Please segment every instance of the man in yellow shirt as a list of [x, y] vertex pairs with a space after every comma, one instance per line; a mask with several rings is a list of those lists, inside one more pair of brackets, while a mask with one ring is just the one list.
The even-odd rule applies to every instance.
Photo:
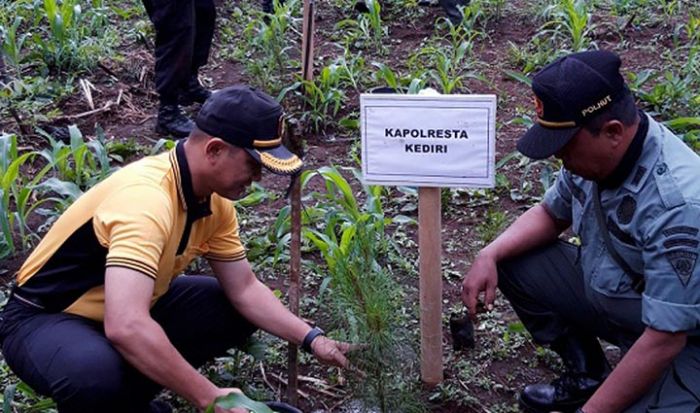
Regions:
[[[196, 128], [170, 152], [136, 161], [120, 170], [79, 198], [57, 221], [17, 273], [17, 283], [1, 316], [0, 333], [3, 355], [13, 371], [39, 393], [54, 398], [60, 412], [160, 412], [169, 410], [151, 400], [165, 386], [201, 409], [234, 389], [217, 387], [195, 369], [230, 348], [244, 344], [257, 327], [303, 347], [325, 363], [346, 367], [349, 345], [326, 338], [320, 329], [314, 328], [289, 312], [270, 290], [254, 276], [239, 237], [236, 212], [231, 201], [240, 197], [251, 182], [260, 179], [261, 165], [278, 174], [297, 174], [303, 162], [282, 145], [283, 119], [281, 106], [267, 94], [246, 86], [234, 86], [218, 91], [204, 104], [196, 120]], [[180, 275], [197, 255], [207, 258], [216, 277]]]

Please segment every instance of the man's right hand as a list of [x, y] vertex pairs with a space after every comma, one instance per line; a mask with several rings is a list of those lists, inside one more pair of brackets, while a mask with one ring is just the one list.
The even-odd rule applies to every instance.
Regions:
[[484, 303], [485, 307], [490, 311], [493, 307], [493, 303], [495, 299], [496, 289], [498, 280], [496, 260], [489, 254], [482, 250], [477, 256], [462, 283], [462, 300], [467, 307], [473, 320], [476, 316], [478, 299], [481, 292], [485, 292]]

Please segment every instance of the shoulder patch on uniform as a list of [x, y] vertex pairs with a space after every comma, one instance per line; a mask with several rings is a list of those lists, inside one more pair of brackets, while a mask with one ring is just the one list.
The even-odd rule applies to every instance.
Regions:
[[700, 243], [700, 241], [694, 239], [680, 238], [675, 239], [668, 239], [663, 242], [663, 246], [666, 248], [672, 248], [682, 246], [689, 246], [687, 247], [697, 248]]
[[678, 251], [670, 251], [665, 254], [667, 258], [680, 280], [684, 287], [687, 285], [695, 267], [697, 257], [697, 253], [686, 250], [682, 250]]
[[685, 234], [695, 236], [698, 234], [699, 230], [697, 227], [685, 226], [674, 226], [663, 230], [662, 233], [664, 236], [669, 237], [673, 235], [681, 234]]
[[623, 224], [628, 224], [630, 223], [635, 212], [637, 206], [636, 201], [633, 197], [629, 195], [625, 195], [619, 205], [616, 212], [617, 216], [619, 222]]
[[646, 173], [647, 169], [646, 167], [640, 165], [637, 169], [634, 177], [631, 182], [634, 185], [638, 185], [641, 180], [645, 173]]

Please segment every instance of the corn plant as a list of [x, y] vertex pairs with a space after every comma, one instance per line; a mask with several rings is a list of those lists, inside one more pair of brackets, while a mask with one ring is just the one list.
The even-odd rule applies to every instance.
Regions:
[[421, 70], [416, 71], [412, 76], [407, 76], [403, 77], [398, 73], [394, 71], [386, 64], [377, 62], [373, 62], [372, 64], [377, 70], [372, 74], [377, 85], [389, 87], [397, 93], [416, 94], [424, 87], [425, 83], [424, 76], [424, 72]]
[[307, 171], [301, 179], [305, 186], [313, 176], [319, 176], [325, 181], [326, 193], [317, 193], [316, 199], [322, 203], [319, 208], [326, 210], [323, 222], [314, 228], [305, 228], [302, 234], [320, 250], [328, 269], [328, 277], [322, 288], [322, 296], [329, 295], [329, 308], [345, 339], [353, 342], [366, 344], [366, 348], [353, 356], [353, 364], [366, 373], [366, 377], [356, 377], [353, 383], [359, 394], [366, 398], [382, 412], [411, 410], [404, 395], [399, 389], [406, 384], [401, 379], [405, 366], [400, 358], [402, 343], [407, 337], [402, 330], [400, 287], [391, 276], [390, 267], [383, 259], [392, 245], [385, 233], [386, 226], [393, 221], [384, 215], [381, 200], [384, 189], [378, 186], [363, 186], [366, 202], [361, 207], [348, 182], [335, 167], [326, 167], [315, 171]]
[[19, 70], [22, 60], [22, 52], [24, 44], [28, 36], [27, 32], [18, 34], [18, 30], [23, 21], [22, 16], [16, 16], [11, 24], [4, 25], [0, 23], [0, 40], [2, 47], [2, 53], [7, 59], [8, 63], [15, 67], [16, 70]]
[[570, 45], [570, 51], [575, 52], [586, 50], [591, 42], [589, 38], [596, 26], [590, 23], [590, 14], [587, 4], [584, 0], [561, 0], [552, 7], [552, 20], [544, 24], [540, 29], [540, 33], [547, 36], [564, 37]]
[[700, 116], [696, 117], [684, 117], [672, 119], [663, 123], [671, 129], [692, 149], [697, 153], [700, 153]]
[[[247, 45], [246, 49], [240, 49], [238, 57], [246, 62], [246, 70], [253, 78], [255, 83], [270, 89], [270, 85], [278, 85], [280, 80], [287, 72], [289, 67], [296, 65], [289, 54], [289, 50], [295, 47], [299, 33], [298, 25], [301, 20], [293, 15], [299, 8], [299, 0], [289, 0], [282, 3], [278, 0], [273, 1], [273, 13], [263, 13], [256, 11], [257, 18], [251, 20], [243, 32], [244, 39]], [[240, 54], [245, 52], [245, 56]]]
[[100, 56], [104, 55], [111, 50], [111, 46], [116, 43], [117, 39], [109, 25], [103, 0], [93, 0], [90, 8], [84, 12], [80, 0], [62, 0], [59, 4], [58, 0], [44, 0], [41, 11], [48, 24], [45, 33], [37, 32], [32, 36], [33, 41], [37, 47], [37, 52], [50, 71], [58, 72], [69, 71], [80, 71], [94, 67]]
[[341, 67], [336, 64], [332, 64], [322, 68], [319, 74], [311, 81], [302, 79], [298, 75], [297, 82], [284, 89], [279, 96], [277, 100], [282, 100], [287, 94], [291, 92], [298, 96], [305, 105], [305, 109], [300, 118], [312, 132], [322, 132], [332, 123], [346, 97], [343, 87], [343, 71]]
[[88, 189], [108, 176], [113, 171], [105, 144], [104, 132], [98, 128], [97, 139], [86, 142], [81, 132], [76, 126], [69, 126], [70, 144], [66, 144], [59, 140], [55, 140], [52, 136], [42, 131], [42, 135], [46, 138], [50, 147], [39, 152], [41, 156], [45, 158], [54, 171], [58, 180], [72, 183], [82, 190]]
[[347, 85], [359, 93], [361, 92], [361, 88], [365, 81], [364, 77], [365, 65], [365, 58], [360, 54], [351, 54], [348, 50], [343, 48], [343, 55], [335, 59], [334, 64], [340, 68], [341, 83]]
[[[38, 152], [32, 151], [20, 153], [17, 146], [17, 139], [15, 135], [4, 134], [0, 136], [0, 193], [1, 197], [0, 204], [0, 227], [2, 231], [3, 254], [10, 254], [23, 249], [31, 245], [33, 238], [38, 238], [29, 226], [27, 222], [28, 217], [35, 209], [49, 200], [45, 198], [38, 198], [36, 190], [39, 182], [51, 169], [50, 165], [43, 167], [30, 178], [22, 173], [22, 169], [28, 167]], [[21, 245], [16, 245], [14, 241], [16, 235]]]
[[[660, 114], [664, 118], [669, 119], [694, 115], [700, 113], [700, 97], [697, 93], [700, 83], [700, 79], [696, 74], [695, 63], [687, 63], [680, 73], [672, 70], [667, 70], [661, 74], [653, 70], [645, 70], [630, 75], [630, 87], [644, 104], [653, 112]], [[652, 84], [649, 88], [646, 84]]]
[[381, 54], [387, 52], [383, 40], [388, 33], [388, 29], [383, 25], [381, 17], [381, 5], [379, 0], [364, 0], [368, 9], [368, 13], [361, 13], [356, 19], [345, 19], [337, 23], [335, 27], [336, 31], [345, 33], [344, 37], [345, 41], [346, 47], [354, 46], [362, 48], [372, 45], [377, 53]]
[[415, 67], [423, 66], [428, 68], [427, 73], [432, 80], [432, 84], [442, 93], [449, 94], [464, 89], [464, 85], [463, 80], [468, 78], [486, 81], [484, 77], [472, 70], [472, 43], [467, 41], [463, 41], [456, 48], [427, 46], [423, 48], [409, 59], [409, 64]]

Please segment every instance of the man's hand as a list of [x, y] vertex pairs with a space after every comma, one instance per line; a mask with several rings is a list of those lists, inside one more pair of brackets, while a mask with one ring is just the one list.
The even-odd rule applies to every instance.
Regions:
[[489, 311], [493, 308], [493, 304], [495, 297], [498, 278], [495, 258], [483, 251], [482, 250], [476, 258], [462, 283], [462, 299], [469, 311], [470, 316], [474, 319], [476, 315], [478, 299], [481, 292], [485, 292], [484, 304]]
[[349, 366], [349, 362], [346, 357], [345, 354], [355, 349], [355, 346], [345, 342], [340, 342], [323, 336], [319, 336], [311, 342], [311, 346], [314, 356], [321, 362], [325, 364], [346, 368]]

